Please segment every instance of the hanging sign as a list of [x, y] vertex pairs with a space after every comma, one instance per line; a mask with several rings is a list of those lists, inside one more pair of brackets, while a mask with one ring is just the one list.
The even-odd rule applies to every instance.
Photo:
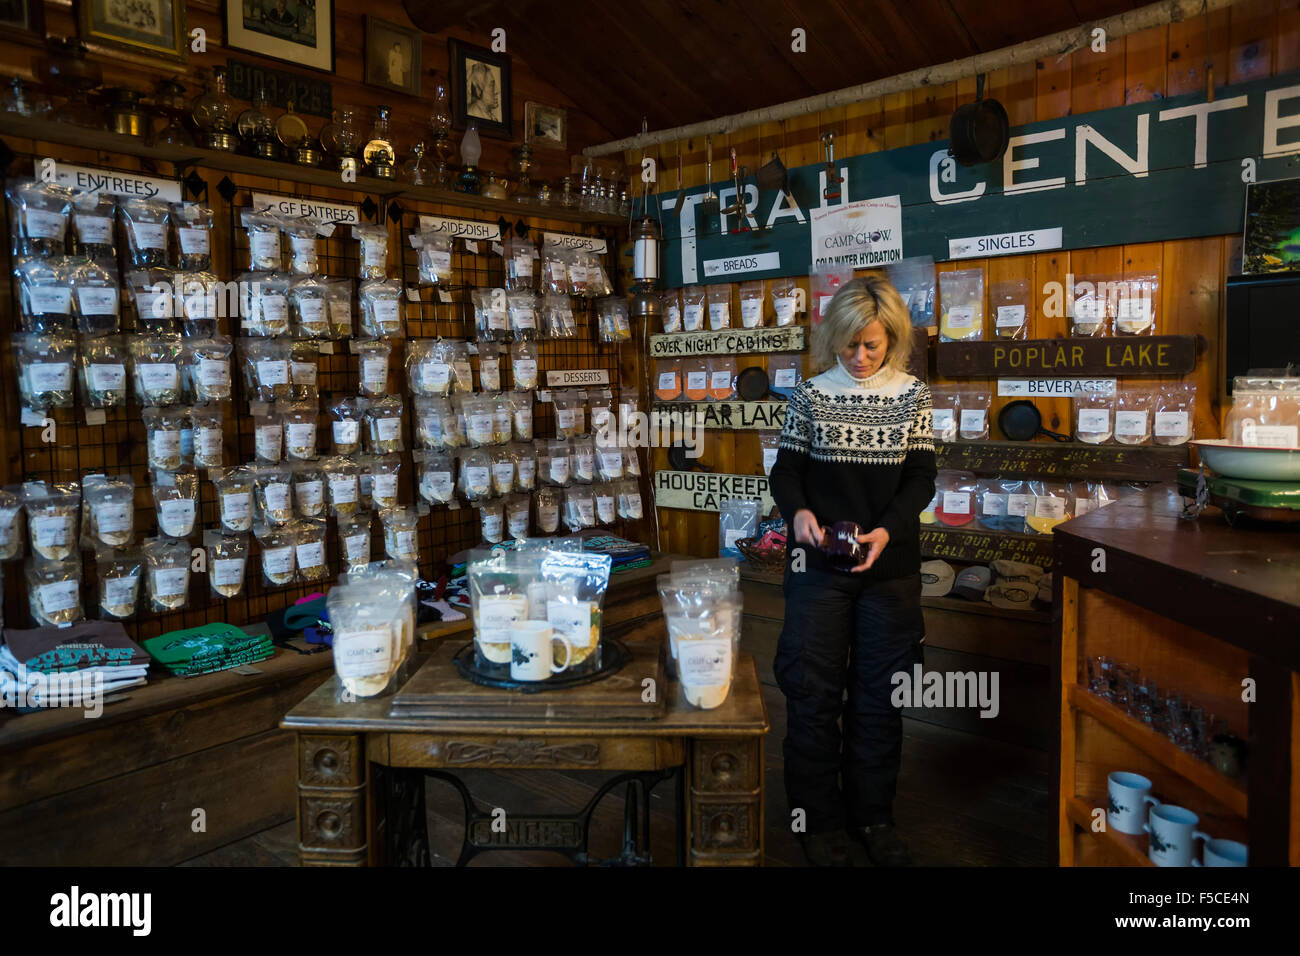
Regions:
[[468, 240], [497, 240], [501, 238], [499, 224], [432, 215], [419, 215], [419, 232], [433, 232], [453, 238], [462, 237]]
[[336, 202], [332, 200], [320, 200], [307, 197], [294, 197], [253, 192], [252, 197], [252, 206], [256, 209], [269, 209], [288, 218], [302, 218], [324, 223], [356, 224], [361, 222], [358, 206]]
[[725, 474], [689, 471], [659, 470], [654, 476], [655, 507], [719, 512], [722, 500], [733, 498], [761, 499], [763, 514], [767, 514], [776, 506], [769, 490], [769, 480], [766, 476]]
[[939, 375], [945, 377], [1016, 375], [1095, 376], [1147, 374], [1180, 375], [1194, 371], [1197, 348], [1197, 337], [1190, 335], [1099, 337], [937, 343], [936, 366]]
[[[1049, 248], [1074, 249], [1241, 233], [1247, 183], [1294, 177], [1293, 157], [1300, 152], [1300, 74], [1291, 74], [1218, 89], [1212, 102], [1199, 92], [1013, 127], [1003, 158], [992, 163], [962, 168], [948, 154], [945, 140], [835, 160], [835, 170], [841, 179], [839, 199], [826, 200], [826, 163], [790, 169], [788, 190], [759, 190], [753, 181], [745, 184], [749, 231], [732, 233], [736, 217], [701, 211], [708, 184], [686, 189], [679, 215], [675, 213], [677, 190], [656, 195], [664, 238], [661, 257], [667, 286], [730, 281], [727, 274], [712, 274], [704, 264], [775, 252], [769, 267], [745, 272], [747, 280], [808, 275], [815, 262], [851, 262], [856, 268], [885, 264], [899, 256], [947, 259], [1022, 253]], [[865, 218], [871, 229], [857, 229], [852, 217], [872, 197], [897, 197], [899, 217], [883, 208]], [[711, 184], [725, 207], [736, 191], [728, 183]]]
[[126, 197], [154, 198], [171, 202], [182, 202], [181, 183], [176, 180], [151, 177], [136, 173], [56, 163], [55, 172], [58, 184], [80, 193], [97, 192]]
[[654, 408], [662, 414], [675, 412], [683, 416], [683, 422], [708, 429], [740, 430], [781, 430], [784, 426], [787, 403], [779, 401], [733, 402], [710, 401], [706, 402], [682, 402], [672, 403], [656, 402]]
[[802, 325], [748, 330], [741, 329], [695, 332], [655, 333], [650, 336], [650, 353], [652, 357], [667, 357], [689, 355], [743, 354], [774, 352], [803, 351], [805, 339], [805, 329]]
[[557, 247], [565, 249], [579, 249], [601, 255], [607, 253], [607, 243], [605, 239], [600, 237], [549, 232], [545, 232], [543, 242], [546, 247]]
[[1036, 397], [1054, 397], [1069, 398], [1076, 394], [1086, 391], [1096, 391], [1109, 395], [1116, 394], [1117, 378], [1060, 378], [1004, 379], [999, 378], [997, 382], [997, 393], [999, 397], [1031, 398]]
[[710, 277], [741, 274], [779, 269], [780, 265], [780, 253], [771, 252], [705, 261], [704, 266], [705, 275]]
[[610, 383], [609, 373], [607, 369], [569, 369], [565, 370], [547, 370], [547, 386], [558, 387], [568, 387], [590, 385], [606, 385]]

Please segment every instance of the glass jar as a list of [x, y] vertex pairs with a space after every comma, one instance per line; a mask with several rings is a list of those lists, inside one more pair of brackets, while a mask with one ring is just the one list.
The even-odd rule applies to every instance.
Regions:
[[262, 158], [277, 159], [279, 154], [279, 147], [275, 137], [275, 124], [268, 112], [270, 105], [270, 97], [265, 87], [259, 87], [254, 93], [250, 109], [244, 111], [237, 117], [236, 128], [245, 150], [251, 154]]
[[195, 100], [192, 109], [193, 120], [203, 134], [204, 145], [210, 148], [225, 151], [235, 151], [237, 143], [235, 131], [236, 116], [234, 104], [226, 90], [226, 73], [224, 68], [216, 67], [211, 72], [205, 92]]
[[507, 191], [504, 182], [493, 172], [488, 172], [484, 181], [481, 187], [481, 195], [485, 198], [495, 199], [504, 201], [507, 197]]
[[184, 101], [184, 88], [176, 79], [164, 79], [158, 83], [155, 98], [155, 109], [168, 122], [153, 136], [152, 145], [157, 146], [193, 146], [193, 138], [183, 124], [182, 120], [186, 113]]
[[1259, 447], [1294, 448], [1300, 447], [1300, 377], [1273, 377], [1239, 376], [1233, 379], [1232, 405], [1225, 418], [1224, 435], [1232, 445]]

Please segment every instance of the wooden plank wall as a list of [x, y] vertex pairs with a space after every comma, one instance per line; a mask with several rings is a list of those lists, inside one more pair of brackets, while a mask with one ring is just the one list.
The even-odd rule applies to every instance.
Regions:
[[[487, 47], [489, 38], [454, 28], [438, 35], [424, 34], [421, 50], [421, 98], [363, 84], [364, 68], [365, 16], [369, 14], [409, 28], [412, 24], [400, 0], [371, 0], [363, 5], [335, 1], [334, 36], [336, 67], [334, 75], [222, 47], [224, 24], [221, 0], [186, 0], [186, 28], [202, 27], [207, 33], [207, 53], [191, 53], [187, 64], [170, 63], [106, 44], [91, 44], [91, 56], [102, 65], [106, 87], [124, 85], [151, 92], [159, 78], [180, 75], [190, 101], [202, 92], [201, 68], [224, 64], [231, 57], [331, 83], [333, 106], [360, 107], [368, 131], [375, 107], [387, 104], [392, 110], [394, 135], [403, 160], [414, 142], [427, 137], [435, 71], [445, 83], [449, 66], [448, 37]], [[566, 108], [568, 112], [568, 151], [541, 149], [534, 152], [539, 178], [553, 179], [569, 173], [569, 154], [593, 143], [607, 141], [613, 135], [554, 87], [538, 78], [520, 58], [512, 59], [512, 104], [516, 143], [521, 141], [526, 100]], [[40, 55], [40, 48], [28, 45], [7, 34], [0, 38], [0, 74], [32, 77], [32, 58]], [[76, 8], [72, 0], [45, 0], [46, 33], [53, 37], [78, 36]], [[510, 156], [511, 142], [483, 137], [482, 167], [504, 173]], [[314, 134], [328, 121], [320, 117], [304, 116]], [[461, 134], [453, 132], [453, 139], [458, 151]]]
[[[1245, 82], [1300, 68], [1300, 6], [1289, 0], [1247, 0], [1206, 18], [1200, 17], [1110, 41], [1104, 54], [1086, 51], [990, 73], [985, 94], [1003, 102], [1012, 126], [1206, 90], [1206, 63], [1212, 63], [1215, 86]], [[1194, 429], [1200, 437], [1219, 437], [1222, 411], [1217, 400], [1218, 332], [1226, 276], [1239, 270], [1241, 236], [1236, 235], [939, 263], [938, 271], [984, 267], [987, 284], [1014, 278], [1027, 279], [1037, 298], [1029, 336], [1047, 338], [1067, 334], [1067, 319], [1042, 315], [1043, 288], [1048, 282], [1064, 282], [1066, 274], [1157, 272], [1161, 277], [1157, 321], [1159, 332], [1200, 335], [1208, 347], [1187, 379], [1199, 386]], [[974, 100], [976, 81], [973, 77], [951, 84], [887, 96], [714, 138], [715, 180], [723, 180], [728, 147], [736, 146], [739, 163], [756, 170], [777, 150], [789, 169], [822, 161], [821, 132], [834, 131], [837, 158], [947, 139], [949, 119], [957, 104]], [[707, 556], [717, 555], [717, 517], [714, 513], [661, 509], [658, 513], [662, 549]], [[755, 432], [708, 432], [701, 462], [715, 472], [762, 474], [760, 439]], [[661, 188], [675, 189], [677, 152], [683, 153], [683, 183], [689, 187], [705, 183], [705, 140], [701, 138], [663, 144], [650, 150], [666, 174]], [[1047, 429], [1070, 431], [1070, 401], [1037, 399]], [[765, 356], [741, 357], [740, 368], [765, 363]], [[668, 468], [666, 451], [654, 452], [655, 468]], [[627, 151], [625, 160], [639, 164], [641, 151]], [[993, 417], [1008, 400], [994, 398]], [[738, 294], [733, 289], [733, 315], [739, 315]]]

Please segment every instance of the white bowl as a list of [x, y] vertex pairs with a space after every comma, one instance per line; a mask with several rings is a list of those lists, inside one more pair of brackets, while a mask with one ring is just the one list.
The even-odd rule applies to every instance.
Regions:
[[1211, 440], [1196, 440], [1192, 442], [1198, 449], [1201, 460], [1211, 469], [1224, 477], [1253, 480], [1276, 481], [1300, 481], [1300, 449], [1273, 448], [1232, 445], [1223, 439]]

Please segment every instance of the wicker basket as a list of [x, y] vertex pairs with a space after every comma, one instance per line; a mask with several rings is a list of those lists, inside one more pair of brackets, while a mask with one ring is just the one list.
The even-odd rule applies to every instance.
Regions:
[[785, 547], [775, 548], [760, 548], [756, 546], [756, 540], [752, 538], [743, 538], [736, 541], [735, 546], [756, 569], [765, 572], [783, 572], [786, 561], [786, 551]]

